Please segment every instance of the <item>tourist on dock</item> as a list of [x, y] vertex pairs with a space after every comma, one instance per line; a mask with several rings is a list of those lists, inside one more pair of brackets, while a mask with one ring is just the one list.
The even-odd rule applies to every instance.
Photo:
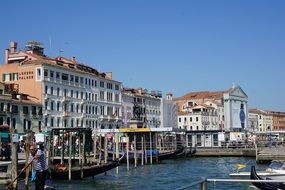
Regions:
[[29, 162], [32, 162], [32, 166], [33, 168], [36, 172], [35, 186], [35, 190], [44, 190], [44, 188], [46, 177], [46, 157], [44, 153], [40, 148], [38, 150], [35, 145], [31, 145], [30, 147], [30, 151]]

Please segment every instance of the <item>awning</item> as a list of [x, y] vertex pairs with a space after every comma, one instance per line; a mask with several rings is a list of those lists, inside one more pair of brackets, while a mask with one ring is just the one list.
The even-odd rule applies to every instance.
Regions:
[[2, 142], [9, 142], [9, 133], [4, 132], [0, 132], [1, 143]]

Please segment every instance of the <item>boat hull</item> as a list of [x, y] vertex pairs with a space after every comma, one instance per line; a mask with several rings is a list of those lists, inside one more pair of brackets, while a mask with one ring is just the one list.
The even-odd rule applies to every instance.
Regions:
[[[267, 177], [268, 177], [274, 180], [285, 180], [285, 170], [272, 170], [268, 171], [258, 171], [257, 174], [258, 176], [266, 178]], [[240, 172], [236, 173], [229, 174], [230, 176], [230, 177], [242, 179], [250, 179], [250, 174], [252, 173], [248, 172]]]
[[[83, 178], [86, 178], [94, 176], [108, 171], [120, 165], [120, 163], [116, 161], [114, 161], [114, 162], [101, 165], [85, 166], [82, 168]], [[51, 176], [53, 179], [60, 180], [68, 180], [69, 178], [69, 172], [68, 170], [60, 171], [53, 169], [51, 171]], [[80, 167], [76, 167], [71, 169], [71, 178], [74, 179], [81, 179], [81, 171]]]
[[[272, 182], [263, 182], [257, 183], [259, 182], [253, 182], [252, 184], [262, 190], [283, 190], [285, 189], [285, 185], [284, 183]], [[254, 166], [252, 166], [250, 175], [250, 179], [255, 180], [265, 180], [263, 179], [271, 180], [271, 178], [263, 178], [257, 174], [257, 173]]]
[[[162, 153], [157, 153], [159, 152], [152, 154], [147, 154], [146, 156], [149, 161], [151, 156], [152, 156], [152, 158], [153, 162], [160, 161], [168, 159], [176, 158], [177, 155], [179, 158], [179, 155], [183, 154], [184, 150], [182, 147], [181, 149], [180, 149], [173, 151]], [[129, 152], [129, 161], [130, 163], [134, 163], [135, 158], [134, 157], [134, 152]], [[140, 162], [142, 158], [142, 156], [141, 152], [138, 152], [137, 154], [137, 158], [138, 162]], [[126, 153], [124, 153], [125, 155], [124, 159], [122, 159], [122, 162], [125, 163], [127, 162]], [[111, 157], [116, 153], [111, 152], [108, 152], [109, 157]], [[144, 158], [145, 160], [145, 156], [144, 154]], [[120, 154], [122, 154], [121, 152]]]

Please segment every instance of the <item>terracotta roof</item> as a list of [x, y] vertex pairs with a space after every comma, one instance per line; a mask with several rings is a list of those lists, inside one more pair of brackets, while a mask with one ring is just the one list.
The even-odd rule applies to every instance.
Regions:
[[183, 111], [185, 112], [179, 111], [177, 113], [178, 116], [184, 115], [188, 115], [190, 113], [185, 111]]
[[191, 92], [186, 94], [186, 95], [176, 98], [175, 100], [181, 100], [198, 99], [219, 99], [223, 97], [223, 94], [227, 92], [228, 91], [220, 91], [214, 92], [206, 91], [203, 91], [199, 92]]
[[254, 108], [253, 109], [249, 109], [249, 113], [254, 113], [258, 114], [267, 115], [267, 112], [263, 110]]
[[106, 75], [107, 74], [98, 72], [97, 70], [91, 67], [77, 62], [67, 58], [61, 57], [56, 57], [55, 59], [48, 57], [44, 55], [40, 55], [34, 54], [27, 52], [23, 52], [29, 56], [33, 57], [35, 59], [27, 59], [20, 63], [25, 65], [28, 64], [40, 64], [47, 63], [45, 64], [55, 65], [60, 67], [64, 67], [70, 69], [95, 75], [100, 77], [105, 78]]

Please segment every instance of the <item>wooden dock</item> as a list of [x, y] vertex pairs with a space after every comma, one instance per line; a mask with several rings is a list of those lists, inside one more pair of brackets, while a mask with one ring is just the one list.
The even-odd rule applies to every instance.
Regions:
[[266, 147], [258, 148], [258, 149], [256, 157], [256, 161], [260, 163], [269, 162], [273, 160], [281, 160], [285, 161], [285, 146], [281, 145], [282, 146], [278, 146]]
[[234, 148], [236, 149], [228, 148], [196, 148], [196, 151], [194, 155], [192, 156], [197, 157], [254, 157], [256, 156], [256, 152], [255, 149], [251, 148]]

